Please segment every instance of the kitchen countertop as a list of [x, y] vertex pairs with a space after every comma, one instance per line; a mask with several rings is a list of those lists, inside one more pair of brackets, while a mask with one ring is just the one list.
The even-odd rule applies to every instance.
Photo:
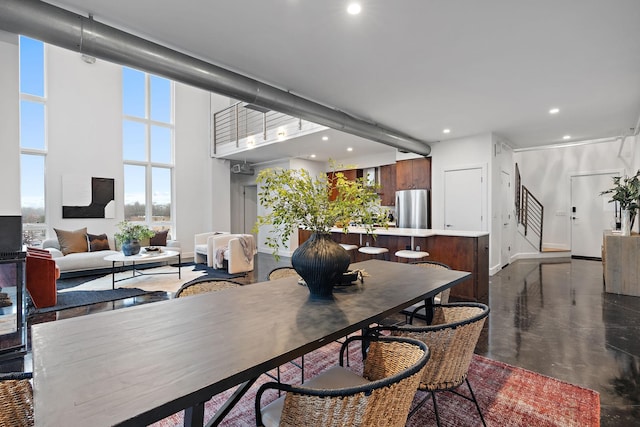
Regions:
[[[399, 228], [395, 228], [391, 227], [387, 229], [382, 227], [373, 229], [376, 235], [402, 236], [417, 237], [443, 236], [462, 237], [481, 237], [489, 234], [488, 232], [482, 231], [471, 231], [449, 230], [427, 229]], [[367, 234], [365, 227], [348, 226], [348, 232], [354, 234]], [[335, 227], [330, 230], [331, 232], [340, 233], [345, 231], [341, 228]]]

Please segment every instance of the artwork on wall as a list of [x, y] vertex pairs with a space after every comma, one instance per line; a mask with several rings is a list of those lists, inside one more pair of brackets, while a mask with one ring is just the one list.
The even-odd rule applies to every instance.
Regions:
[[64, 175], [62, 186], [62, 218], [115, 218], [115, 202], [114, 179], [73, 175]]

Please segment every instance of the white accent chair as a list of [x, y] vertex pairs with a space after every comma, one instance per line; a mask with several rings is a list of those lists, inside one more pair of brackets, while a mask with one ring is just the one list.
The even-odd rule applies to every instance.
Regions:
[[[254, 268], [254, 257], [257, 252], [254, 236], [247, 234], [233, 234], [227, 233], [214, 232], [210, 233], [203, 233], [195, 235], [194, 256], [195, 263], [205, 263], [210, 267], [218, 269], [224, 268], [223, 262], [219, 262], [216, 258], [218, 251], [223, 251], [223, 260], [227, 261], [228, 272], [231, 274], [252, 271]], [[242, 235], [250, 241], [250, 256], [246, 257], [240, 238]]]

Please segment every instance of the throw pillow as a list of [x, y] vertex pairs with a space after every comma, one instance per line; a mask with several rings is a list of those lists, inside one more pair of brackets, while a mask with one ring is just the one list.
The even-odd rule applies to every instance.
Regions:
[[151, 246], [166, 246], [168, 233], [169, 230], [166, 230], [162, 231], [156, 232], [154, 236], [150, 238], [150, 242], [149, 242]]
[[53, 228], [57, 236], [61, 252], [65, 255], [73, 253], [88, 252], [88, 247], [86, 233], [86, 226], [85, 228], [73, 231], [60, 230]]
[[106, 250], [110, 250], [110, 248], [107, 235], [105, 234], [96, 235], [87, 233], [86, 235], [89, 247], [89, 252], [93, 252]]

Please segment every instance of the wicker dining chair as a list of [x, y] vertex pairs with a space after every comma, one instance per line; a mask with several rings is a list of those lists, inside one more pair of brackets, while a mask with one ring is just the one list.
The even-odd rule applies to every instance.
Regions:
[[[426, 319], [426, 304], [422, 301], [402, 310], [401, 313], [405, 315], [406, 323], [412, 324], [414, 316], [415, 317]], [[435, 261], [417, 261], [410, 264], [427, 269], [450, 269], [449, 265]], [[449, 302], [450, 288], [447, 289], [437, 294], [434, 298], [434, 304], [445, 304]]]
[[211, 278], [207, 279], [199, 279], [182, 285], [179, 290], [175, 293], [174, 298], [184, 297], [203, 293], [219, 291], [226, 289], [242, 286], [240, 283], [222, 279], [216, 279]]
[[[475, 397], [467, 376], [472, 357], [482, 329], [489, 312], [489, 307], [480, 303], [455, 303], [444, 305], [435, 305], [433, 323], [428, 326], [415, 326], [411, 325], [393, 326], [382, 326], [374, 328], [371, 332], [375, 334], [389, 334], [393, 336], [409, 337], [421, 340], [426, 343], [431, 352], [431, 357], [426, 366], [418, 389], [430, 393], [433, 401], [437, 424], [440, 425], [440, 421], [435, 392], [449, 391], [473, 402], [477, 409], [483, 424], [486, 426], [480, 407]], [[465, 381], [472, 397], [457, 392], [456, 390]], [[413, 415], [428, 399], [428, 394], [420, 403], [413, 408], [409, 416]]]
[[0, 426], [6, 426], [25, 427], [34, 425], [33, 410], [33, 393], [30, 381], [32, 374], [23, 372], [19, 373], [0, 374]]
[[[307, 427], [344, 426], [366, 426], [397, 427], [404, 426], [424, 368], [429, 358], [429, 348], [423, 343], [414, 339], [391, 337], [369, 337], [355, 336], [347, 339], [340, 352], [340, 366], [332, 367], [310, 380], [303, 386], [294, 386], [272, 382], [262, 385], [255, 396], [256, 426], [303, 426]], [[362, 376], [342, 366], [343, 353], [351, 341], [364, 339], [369, 343], [368, 355], [365, 360]], [[261, 408], [261, 398], [264, 392], [270, 389], [279, 389], [287, 394]]]

